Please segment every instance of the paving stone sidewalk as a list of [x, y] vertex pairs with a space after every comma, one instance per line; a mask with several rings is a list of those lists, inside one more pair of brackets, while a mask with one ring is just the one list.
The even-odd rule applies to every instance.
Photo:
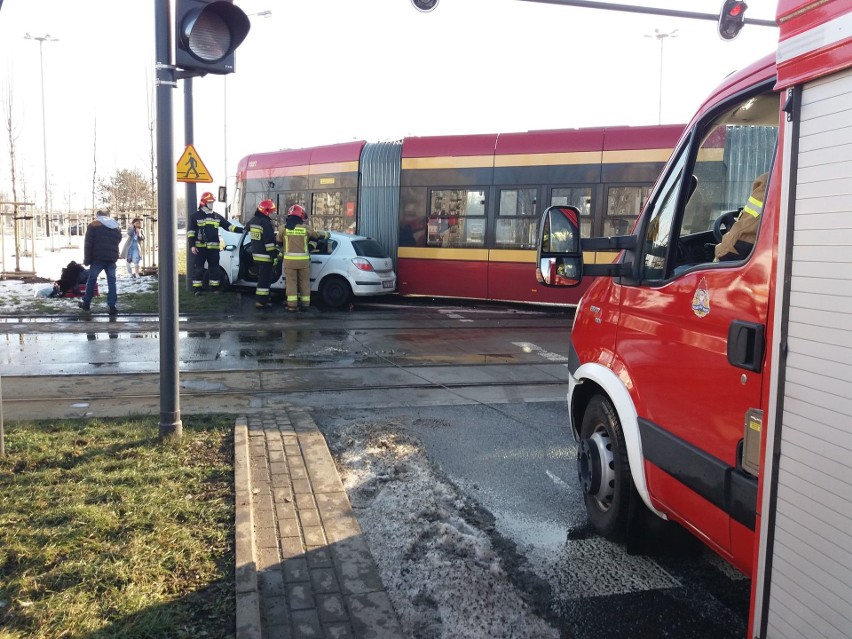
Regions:
[[235, 427], [236, 547], [236, 639], [367, 638], [395, 639], [405, 637], [340, 479], [325, 440], [307, 410], [277, 409], [236, 419]]

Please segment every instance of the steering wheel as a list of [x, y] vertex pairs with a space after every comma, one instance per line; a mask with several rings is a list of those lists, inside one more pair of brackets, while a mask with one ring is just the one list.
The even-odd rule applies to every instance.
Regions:
[[728, 211], [722, 214], [714, 221], [713, 232], [714, 237], [717, 243], [721, 242], [723, 235], [729, 231], [735, 222], [741, 210], [734, 210], [732, 211]]

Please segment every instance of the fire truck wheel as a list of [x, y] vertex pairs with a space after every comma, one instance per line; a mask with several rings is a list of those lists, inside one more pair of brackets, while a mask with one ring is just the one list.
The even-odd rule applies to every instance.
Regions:
[[602, 395], [595, 395], [589, 402], [583, 418], [578, 449], [577, 466], [580, 485], [583, 491], [588, 517], [594, 529], [605, 538], [615, 541], [623, 541], [627, 535], [630, 499], [635, 496], [624, 437], [617, 414], [610, 401]]

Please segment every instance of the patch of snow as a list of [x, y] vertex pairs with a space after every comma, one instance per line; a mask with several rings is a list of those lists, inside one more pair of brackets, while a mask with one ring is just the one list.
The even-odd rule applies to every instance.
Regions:
[[[0, 314], [20, 313], [44, 308], [45, 302], [55, 306], [58, 312], [66, 312], [77, 309], [79, 298], [47, 298], [55, 281], [59, 279], [65, 266], [72, 260], [82, 264], [83, 256], [82, 247], [66, 247], [53, 252], [37, 246], [35, 262], [35, 276], [31, 275], [33, 264], [32, 258], [22, 256], [19, 262], [21, 271], [26, 274], [15, 276], [16, 264], [14, 254], [4, 256], [7, 267], [5, 279], [0, 279]], [[124, 293], [141, 293], [156, 290], [157, 276], [145, 276], [134, 278], [128, 275], [125, 261], [120, 259], [117, 265], [117, 289], [119, 297]], [[98, 281], [100, 295], [105, 298], [107, 291], [106, 275], [102, 272]]]
[[421, 441], [388, 423], [356, 422], [329, 435], [329, 445], [336, 458], [343, 483], [407, 636], [430, 638], [557, 638], [559, 633], [534, 612], [526, 595], [514, 586], [489, 534], [483, 528], [489, 524], [477, 516], [477, 507], [431, 466]]

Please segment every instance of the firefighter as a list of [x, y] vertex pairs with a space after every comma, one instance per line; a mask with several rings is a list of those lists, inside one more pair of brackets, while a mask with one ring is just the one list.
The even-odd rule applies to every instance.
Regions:
[[737, 219], [715, 248], [715, 262], [743, 260], [751, 251], [755, 241], [763, 208], [766, 188], [769, 173], [764, 173], [754, 180], [750, 196], [741, 211]]
[[328, 239], [331, 235], [326, 231], [315, 231], [306, 221], [306, 211], [301, 205], [295, 204], [289, 208], [284, 228], [279, 231], [278, 238], [279, 242], [282, 246], [286, 291], [286, 307], [288, 311], [307, 310], [310, 305], [310, 266], [309, 241], [313, 239]]
[[273, 262], [278, 254], [275, 232], [270, 216], [278, 209], [272, 200], [267, 199], [260, 202], [254, 217], [250, 221], [248, 225], [251, 241], [251, 247], [252, 257], [258, 269], [258, 275], [255, 305], [257, 309], [265, 309], [271, 307], [270, 296], [270, 287], [273, 269]]
[[205, 192], [201, 196], [198, 210], [190, 217], [187, 238], [191, 252], [194, 256], [192, 273], [193, 279], [192, 284], [195, 296], [201, 295], [204, 283], [205, 263], [208, 276], [208, 284], [211, 291], [217, 293], [221, 290], [219, 276], [220, 272], [219, 259], [220, 241], [218, 231], [220, 227], [232, 232], [241, 233], [243, 228], [228, 221], [222, 216], [213, 210], [214, 196], [211, 192]]

